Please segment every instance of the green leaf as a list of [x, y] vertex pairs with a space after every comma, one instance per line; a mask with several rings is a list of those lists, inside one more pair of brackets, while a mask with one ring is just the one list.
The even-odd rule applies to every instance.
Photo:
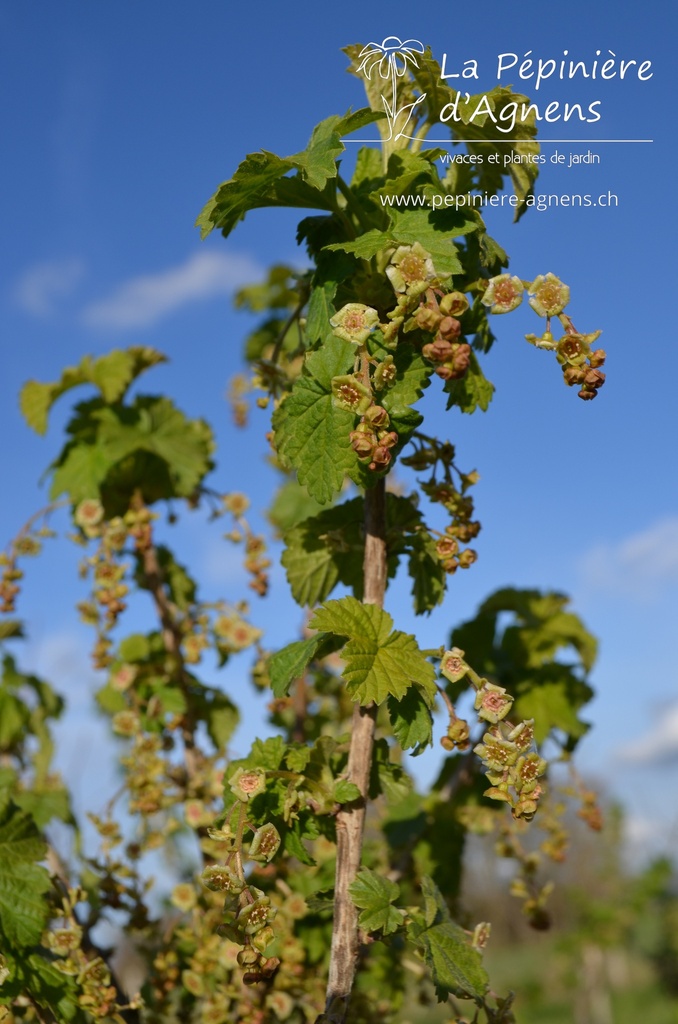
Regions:
[[207, 700], [204, 715], [206, 727], [209, 735], [216, 748], [223, 751], [227, 746], [240, 721], [240, 714], [235, 704], [223, 692], [216, 690], [207, 690], [210, 696]]
[[403, 769], [400, 764], [391, 761], [391, 749], [385, 738], [376, 740], [370, 774], [369, 795], [370, 799], [374, 800], [383, 793], [388, 805], [399, 806], [412, 793], [412, 779]]
[[356, 784], [345, 779], [341, 779], [336, 782], [333, 793], [334, 798], [337, 802], [342, 804], [351, 802], [361, 798], [361, 793], [359, 788]]
[[391, 905], [400, 895], [400, 886], [367, 867], [362, 867], [349, 887], [349, 893], [354, 904], [362, 911], [359, 917], [359, 925], [367, 932], [381, 931], [384, 935], [393, 934], [402, 924], [406, 912]]
[[433, 697], [436, 691], [434, 670], [420, 650], [414, 637], [397, 630], [392, 630], [393, 621], [390, 615], [374, 605], [362, 604], [354, 598], [347, 597], [340, 600], [328, 602], [317, 611], [309, 625], [314, 628], [347, 637], [348, 641], [342, 652], [344, 663], [343, 676], [346, 681], [348, 694], [363, 705], [372, 702], [380, 705], [389, 695], [401, 699], [412, 684], [418, 684]]
[[[535, 737], [539, 743], [554, 729], [566, 735], [566, 748], [571, 751], [589, 726], [579, 718], [579, 711], [594, 695], [585, 678], [595, 659], [597, 643], [577, 615], [565, 610], [568, 599], [560, 593], [503, 588], [492, 595], [482, 604], [476, 617], [453, 631], [451, 644], [462, 648], [476, 671], [502, 686], [515, 696], [515, 716], [535, 719]], [[507, 626], [498, 634], [498, 620], [508, 613], [512, 616]], [[574, 653], [579, 659], [574, 665], [565, 663], [561, 655]]]
[[24, 635], [22, 623], [18, 620], [7, 619], [0, 622], [0, 642], [13, 638], [22, 638]]
[[362, 597], [364, 544], [362, 531], [364, 515], [364, 503], [362, 498], [357, 498], [308, 518], [283, 536], [286, 547], [281, 559], [295, 600], [302, 606], [311, 606], [324, 600], [339, 581], [354, 589], [354, 596]]
[[278, 490], [271, 505], [268, 510], [268, 517], [272, 524], [283, 534], [310, 517], [318, 513], [322, 508], [296, 480], [288, 480]]
[[138, 488], [147, 502], [176, 497], [190, 497], [212, 465], [211, 459], [214, 443], [211, 430], [204, 420], [186, 418], [168, 398], [139, 396], [131, 406], [106, 406], [99, 400], [81, 404], [69, 426], [71, 437], [54, 465], [50, 492], [52, 499], [66, 492], [73, 503], [100, 495], [110, 514], [127, 510], [131, 493]]
[[50, 788], [25, 790], [15, 794], [14, 799], [20, 809], [30, 815], [38, 827], [42, 828], [55, 818], [64, 822], [74, 823], [69, 793], [65, 787], [59, 786], [54, 786]]
[[19, 946], [27, 946], [38, 942], [48, 915], [48, 906], [43, 896], [50, 888], [49, 873], [37, 863], [45, 856], [46, 847], [31, 817], [10, 804], [5, 810], [0, 820], [0, 930], [9, 943]]
[[514, 688], [516, 699], [514, 706], [514, 714], [521, 719], [534, 719], [534, 733], [536, 742], [540, 745], [554, 728], [560, 730], [576, 742], [590, 729], [590, 725], [578, 718], [577, 711], [593, 697], [593, 690], [585, 683], [577, 679], [567, 667], [554, 664], [549, 668], [545, 668], [536, 673], [531, 680], [519, 685]]
[[414, 752], [415, 756], [420, 753], [433, 742], [432, 731], [433, 722], [429, 705], [420, 691], [415, 687], [410, 687], [401, 701], [389, 696], [388, 703], [389, 718], [396, 738], [403, 749], [417, 748]]
[[332, 328], [329, 321], [336, 311], [332, 303], [337, 287], [336, 282], [328, 281], [322, 285], [314, 287], [311, 293], [308, 307], [305, 332], [308, 341], [311, 345], [318, 341], [325, 342], [332, 336]]
[[269, 671], [272, 691], [277, 698], [286, 696], [292, 683], [303, 675], [309, 663], [315, 656], [318, 650], [325, 642], [330, 634], [320, 632], [304, 640], [295, 642], [288, 645], [272, 655], [269, 661]]
[[27, 422], [38, 434], [44, 434], [47, 429], [49, 412], [53, 404], [63, 393], [80, 384], [91, 383], [97, 386], [105, 402], [116, 402], [121, 400], [129, 384], [147, 369], [167, 360], [165, 356], [151, 347], [133, 346], [125, 350], [115, 350], [96, 359], [86, 355], [78, 366], [66, 368], [58, 382], [53, 383], [27, 382], [20, 393], [20, 408]]
[[357, 239], [330, 244], [326, 248], [333, 251], [338, 250], [349, 253], [360, 259], [369, 259], [383, 249], [393, 245], [391, 234], [377, 229], [371, 229], [359, 235]]
[[[233, 177], [222, 184], [200, 213], [196, 222], [204, 239], [215, 227], [222, 229], [223, 235], [228, 235], [249, 210], [269, 206], [284, 206], [334, 210], [334, 192], [332, 181], [336, 176], [336, 159], [344, 149], [341, 136], [356, 130], [363, 125], [378, 119], [382, 116], [365, 108], [341, 117], [333, 115], [316, 126], [306, 149], [290, 157], [282, 158], [264, 151], [248, 155], [237, 169]], [[286, 177], [291, 170], [298, 170], [299, 174], [290, 178]]]
[[[437, 273], [444, 276], [464, 273], [457, 254], [458, 250], [452, 241], [449, 212], [422, 209], [401, 211], [390, 207], [388, 212], [391, 223], [390, 233], [394, 241], [400, 244], [412, 245], [417, 241], [431, 256]], [[468, 223], [465, 219], [459, 223]]]
[[119, 654], [121, 659], [125, 662], [141, 662], [149, 658], [151, 650], [149, 638], [144, 634], [132, 634], [122, 639], [120, 643], [119, 648]]
[[464, 931], [452, 921], [448, 921], [430, 927], [419, 936], [417, 943], [423, 952], [425, 961], [430, 970], [439, 1002], [446, 1002], [450, 994], [474, 999], [479, 1001], [483, 999], [488, 987], [488, 979], [480, 953], [471, 947]]
[[351, 345], [333, 336], [322, 348], [307, 357], [303, 372], [273, 416], [276, 447], [283, 463], [296, 469], [299, 481], [320, 504], [326, 504], [341, 490], [347, 473], [355, 467], [357, 460], [347, 438], [355, 423], [355, 415], [334, 405], [331, 393], [331, 379], [348, 371], [353, 364], [354, 355]]
[[452, 994], [481, 1002], [488, 988], [488, 980], [480, 953], [471, 946], [464, 930], [453, 921], [440, 891], [430, 876], [423, 876], [421, 884], [424, 907], [425, 930], [414, 920], [408, 926], [408, 936], [422, 952], [431, 972], [439, 1001], [444, 1002]]
[[444, 390], [448, 395], [447, 410], [457, 405], [463, 413], [472, 414], [478, 407], [483, 411], [487, 411], [495, 389], [493, 384], [485, 378], [474, 352], [472, 351], [468, 370], [464, 377], [458, 380], [446, 380]]

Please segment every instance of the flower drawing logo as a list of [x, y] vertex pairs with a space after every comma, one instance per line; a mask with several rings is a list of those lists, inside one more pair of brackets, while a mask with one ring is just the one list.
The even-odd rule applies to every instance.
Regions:
[[[425, 99], [425, 92], [398, 109], [398, 79], [403, 77], [409, 65], [418, 69], [416, 54], [424, 54], [426, 48], [419, 40], [413, 39], [402, 41], [397, 36], [388, 36], [381, 43], [369, 42], [359, 54], [358, 72], [362, 72], [369, 81], [375, 73], [385, 81], [390, 80], [391, 87], [390, 96], [382, 95], [382, 101], [390, 129], [389, 140], [406, 137], [404, 132], [415, 108]], [[400, 127], [394, 136], [397, 121]]]

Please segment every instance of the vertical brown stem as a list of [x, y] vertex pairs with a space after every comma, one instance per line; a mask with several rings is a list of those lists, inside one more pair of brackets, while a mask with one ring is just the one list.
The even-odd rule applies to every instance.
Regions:
[[[375, 705], [361, 706], [356, 704], [354, 708], [347, 774], [348, 779], [357, 785], [362, 795], [360, 799], [342, 806], [336, 817], [337, 847], [334, 918], [326, 1006], [327, 1020], [335, 1024], [343, 1024], [346, 1018], [351, 991], [355, 975], [359, 949], [358, 912], [350, 898], [348, 890], [355, 878], [360, 866], [377, 709]], [[385, 532], [385, 487], [383, 479], [365, 493], [364, 602], [382, 607], [386, 588], [387, 570]]]

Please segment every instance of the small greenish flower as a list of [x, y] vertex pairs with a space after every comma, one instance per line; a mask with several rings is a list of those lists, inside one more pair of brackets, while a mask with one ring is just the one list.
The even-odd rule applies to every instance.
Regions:
[[561, 365], [578, 366], [582, 365], [586, 360], [590, 352], [590, 346], [585, 336], [574, 332], [569, 332], [564, 335], [557, 344], [556, 351], [556, 356], [557, 360]]
[[460, 680], [467, 674], [468, 668], [467, 664], [463, 661], [464, 651], [456, 647], [451, 650], [444, 653], [441, 662], [440, 668], [441, 672], [450, 682], [454, 683]]
[[380, 364], [378, 364], [374, 372], [373, 382], [375, 390], [381, 391], [391, 386], [395, 381], [397, 374], [397, 369], [394, 363], [393, 357], [389, 353]]
[[242, 767], [237, 769], [228, 781], [231, 790], [241, 801], [246, 802], [256, 795], [265, 791], [266, 785], [266, 774], [264, 770], [259, 768], [248, 769]]
[[91, 529], [97, 526], [102, 522], [104, 515], [104, 510], [101, 502], [97, 499], [86, 499], [81, 501], [75, 510], [74, 517], [76, 524], [86, 530]]
[[118, 735], [125, 737], [131, 737], [140, 731], [140, 722], [136, 713], [130, 710], [122, 710], [114, 715], [112, 721], [112, 727], [114, 732]]
[[512, 766], [517, 761], [519, 752], [517, 745], [511, 741], [503, 739], [488, 732], [483, 736], [483, 743], [476, 746], [474, 751], [482, 760], [485, 765], [492, 770], [500, 772]]
[[173, 889], [170, 898], [171, 903], [178, 909], [184, 912], [188, 912], [196, 906], [197, 900], [196, 892], [193, 885], [186, 883], [179, 883]]
[[207, 833], [210, 839], [219, 842], [231, 842], [235, 835], [229, 826], [226, 825], [220, 828], [214, 827], [207, 827]]
[[537, 781], [544, 773], [547, 766], [546, 761], [536, 753], [534, 752], [519, 758], [512, 772], [515, 787], [521, 794], [526, 795], [534, 791], [537, 786]]
[[519, 750], [524, 751], [530, 748], [534, 738], [534, 719], [521, 721], [508, 735], [508, 739], [512, 742], [515, 743]]
[[370, 334], [379, 324], [379, 316], [376, 310], [361, 303], [347, 303], [330, 320], [334, 335], [355, 345], [364, 345]]
[[238, 925], [243, 928], [246, 934], [252, 936], [265, 927], [269, 921], [273, 920], [277, 912], [275, 908], [271, 907], [271, 899], [265, 896], [261, 896], [252, 903], [247, 905], [240, 910], [237, 917]]
[[386, 273], [389, 278], [394, 289], [398, 293], [405, 293], [409, 296], [422, 294], [436, 275], [432, 259], [429, 253], [423, 248], [419, 242], [415, 242], [412, 246], [407, 245], [399, 246], [391, 258], [390, 264], [386, 269]]
[[507, 716], [513, 703], [513, 697], [506, 693], [506, 689], [486, 681], [476, 694], [474, 706], [479, 718], [495, 724]]
[[439, 304], [440, 312], [445, 316], [459, 317], [469, 308], [469, 304], [465, 295], [457, 291], [453, 291], [444, 295]]
[[256, 830], [249, 851], [249, 858], [255, 861], [268, 862], [274, 857], [278, 850], [281, 842], [281, 838], [275, 826], [271, 823], [267, 823]]
[[248, 623], [236, 613], [220, 615], [214, 622], [214, 632], [218, 640], [222, 642], [223, 646], [227, 647], [234, 651], [241, 651], [257, 643], [263, 634], [261, 630]]
[[551, 273], [547, 273], [536, 278], [529, 287], [529, 304], [540, 317], [551, 317], [561, 313], [570, 300], [570, 288], [562, 283], [558, 277]]
[[333, 401], [334, 405], [352, 412], [357, 415], [363, 415], [372, 403], [372, 394], [369, 388], [354, 374], [335, 376], [331, 382]]
[[184, 986], [190, 993], [198, 998], [203, 995], [205, 990], [203, 978], [194, 970], [187, 969], [182, 972], [182, 982]]
[[540, 336], [536, 336], [535, 334], [531, 333], [525, 335], [525, 340], [539, 348], [550, 350], [553, 350], [557, 347], [553, 336], [550, 331], [546, 331]]
[[524, 289], [522, 282], [518, 277], [506, 273], [494, 277], [488, 282], [488, 286], [481, 299], [482, 303], [490, 308], [490, 312], [494, 314], [501, 314], [510, 312], [518, 307], [522, 301]]
[[224, 865], [209, 865], [202, 872], [201, 879], [205, 887], [215, 892], [223, 892], [227, 893], [238, 894], [242, 892], [244, 888], [244, 881], [233, 871]]

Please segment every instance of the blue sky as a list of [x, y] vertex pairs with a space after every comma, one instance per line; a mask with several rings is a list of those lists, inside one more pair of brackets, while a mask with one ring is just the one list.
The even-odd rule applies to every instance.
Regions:
[[[477, 566], [454, 579], [446, 606], [420, 625], [423, 642], [436, 645], [496, 586], [512, 584], [564, 590], [601, 641], [601, 655], [593, 677], [598, 693], [589, 716], [596, 726], [581, 748], [581, 763], [628, 800], [637, 837], [676, 826], [676, 812], [662, 807], [678, 780], [678, 704], [674, 624], [678, 583], [678, 485], [674, 465], [678, 363], [669, 309], [675, 289], [675, 150], [670, 101], [676, 14], [662, 2], [601, 4], [579, 2], [549, 8], [530, 0], [512, 11], [492, 0], [483, 8], [342, 2], [340, 17], [308, 2], [252, 8], [219, 2], [34, 3], [5, 3], [0, 11], [0, 134], [4, 142], [0, 308], [1, 535], [8, 538], [41, 502], [40, 475], [57, 450], [68, 402], [56, 410], [47, 440], [31, 435], [18, 414], [16, 395], [26, 378], [52, 379], [85, 353], [138, 343], [156, 345], [172, 359], [147, 378], [147, 388], [170, 393], [189, 414], [207, 416], [216, 426], [222, 458], [214, 486], [248, 491], [263, 501], [274, 485], [265, 475], [262, 413], [245, 436], [233, 428], [224, 396], [229, 376], [240, 368], [241, 341], [250, 321], [230, 308], [233, 291], [275, 261], [305, 264], [294, 242], [295, 215], [284, 212], [251, 214], [228, 241], [216, 236], [201, 244], [193, 223], [203, 203], [246, 153], [263, 148], [285, 155], [301, 150], [317, 120], [363, 104], [359, 81], [346, 75], [342, 45], [392, 36], [423, 39], [451, 68], [473, 58], [480, 73], [471, 92], [495, 86], [498, 54], [593, 61], [597, 49], [627, 60], [652, 60], [651, 80], [544, 82], [534, 97], [540, 101], [601, 102], [599, 124], [543, 125], [542, 138], [652, 138], [653, 145], [591, 143], [600, 165], [545, 165], [537, 192], [615, 193], [617, 208], [531, 210], [516, 227], [502, 210], [487, 213], [490, 229], [511, 255], [511, 271], [526, 279], [551, 270], [572, 287], [571, 314], [580, 330], [602, 328], [609, 380], [595, 403], [583, 403], [562, 384], [555, 361], [522, 340], [538, 323], [528, 307], [495, 322], [500, 341], [483, 364], [498, 390], [488, 415], [434, 414], [437, 429], [456, 443], [461, 466], [481, 472], [475, 500], [483, 524]], [[32, 572], [20, 613], [33, 624], [23, 658], [56, 676], [71, 696], [72, 733], [95, 757], [98, 727], [89, 717], [90, 678], [72, 605], [81, 592], [66, 580], [77, 554], [61, 543]], [[237, 598], [242, 580], [235, 560], [206, 523], [189, 518], [176, 533], [183, 557], [204, 570], [208, 594]], [[276, 571], [272, 603], [254, 612], [270, 629], [270, 644], [290, 640], [300, 617], [287, 600], [284, 578]], [[401, 587], [390, 602], [400, 626], [412, 629]], [[588, 147], [543, 143], [544, 154], [580, 152]], [[531, 93], [531, 83], [506, 74], [501, 80]], [[245, 666], [235, 666], [228, 680], [237, 686]]]

